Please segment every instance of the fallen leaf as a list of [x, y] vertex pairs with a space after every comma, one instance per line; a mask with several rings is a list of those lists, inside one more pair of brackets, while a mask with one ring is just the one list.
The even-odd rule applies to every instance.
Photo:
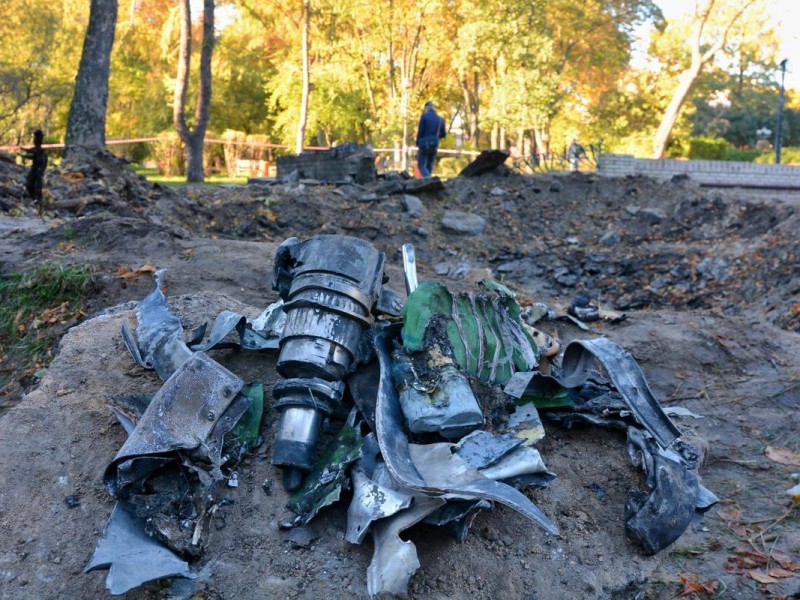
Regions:
[[772, 559], [776, 562], [783, 568], [787, 570], [794, 571], [800, 571], [800, 563], [794, 562], [791, 557], [781, 552], [774, 552], [772, 555]]
[[794, 573], [788, 570], [776, 567], [769, 570], [768, 573], [771, 576], [775, 578], [784, 578], [793, 577]]
[[715, 593], [719, 585], [719, 581], [713, 581], [701, 582], [693, 580], [681, 575], [680, 578], [684, 588], [680, 591], [679, 595], [683, 597], [702, 592], [704, 592], [709, 595]]
[[774, 462], [785, 465], [794, 466], [800, 466], [800, 453], [786, 448], [767, 446], [765, 450], [765, 455]]
[[58, 306], [44, 311], [36, 318], [43, 323], [54, 323], [60, 319], [67, 311], [69, 306], [67, 301]]
[[156, 267], [150, 264], [145, 264], [132, 271], [125, 265], [121, 265], [118, 269], [115, 275], [116, 278], [125, 279], [130, 279], [142, 274], [153, 273], [158, 269]]
[[152, 273], [156, 272], [157, 268], [154, 266], [150, 264], [146, 264], [136, 269], [135, 273], [137, 274]]
[[759, 583], [766, 584], [777, 583], [778, 580], [765, 573], [759, 571], [751, 570], [749, 574], [751, 578]]
[[121, 265], [117, 270], [114, 276], [117, 278], [125, 279], [134, 277], [135, 273], [131, 272], [129, 268], [125, 265]]

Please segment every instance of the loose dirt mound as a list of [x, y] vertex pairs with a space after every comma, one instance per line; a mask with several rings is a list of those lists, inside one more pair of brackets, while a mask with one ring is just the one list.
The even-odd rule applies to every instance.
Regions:
[[[641, 474], [630, 466], [618, 434], [591, 428], [564, 430], [550, 424], [539, 448], [549, 469], [559, 474], [552, 487], [531, 496], [562, 531], [563, 538], [550, 538], [506, 508], [481, 512], [464, 544], [455, 543], [433, 527], [412, 529], [422, 568], [411, 580], [411, 598], [632, 598], [707, 597], [723, 590], [738, 598], [777, 597], [800, 593], [798, 513], [783, 493], [800, 467], [775, 463], [763, 454], [767, 445], [798, 451], [797, 381], [800, 376], [798, 325], [797, 217], [793, 204], [769, 197], [752, 200], [698, 188], [685, 181], [665, 184], [642, 178], [608, 179], [586, 174], [527, 177], [503, 171], [473, 179], [450, 179], [441, 192], [418, 194], [421, 206], [401, 194], [381, 196], [358, 186], [335, 187], [314, 183], [167, 190], [140, 180], [116, 160], [88, 160], [46, 177], [53, 201], [43, 221], [35, 219], [21, 197], [2, 190], [21, 190], [25, 170], [9, 165], [0, 170], [0, 198], [16, 216], [0, 217], [0, 252], [4, 274], [50, 261], [92, 264], [95, 278], [89, 312], [143, 298], [152, 283], [145, 265], [168, 269], [166, 294], [188, 330], [225, 308], [254, 314], [276, 298], [267, 281], [276, 244], [289, 237], [329, 233], [361, 236], [388, 254], [390, 284], [402, 290], [400, 246], [414, 243], [422, 281], [433, 280], [464, 290], [489, 274], [514, 286], [522, 304], [538, 301], [566, 307], [578, 294], [627, 312], [628, 320], [618, 325], [595, 323], [590, 333], [558, 320], [542, 326], [563, 340], [604, 334], [633, 353], [663, 404], [682, 406], [705, 418], [679, 422], [709, 441], [709, 458], [701, 471], [705, 484], [722, 499], [720, 507], [691, 527], [672, 548], [649, 560], [623, 534], [622, 509], [627, 489], [641, 483]], [[0, 471], [9, 483], [0, 493], [0, 598], [103, 597], [104, 573], [81, 574], [113, 505], [100, 483], [100, 474], [125, 437], [105, 405], [115, 394], [152, 393], [161, 383], [135, 366], [120, 343], [119, 323], [133, 314], [124, 306], [70, 331], [40, 387], [0, 418]], [[206, 598], [366, 597], [365, 573], [373, 547], [343, 542], [345, 504], [334, 504], [310, 524], [320, 537], [304, 549], [284, 542], [276, 526], [286, 518], [278, 472], [268, 464], [277, 414], [269, 410], [264, 445], [247, 463], [212, 536], [198, 587]], [[251, 358], [227, 350], [214, 356], [247, 379], [274, 382], [274, 357]], [[478, 217], [476, 233], [458, 233], [446, 224], [449, 210]], [[127, 594], [131, 598], [168, 597], [153, 586]], [[59, 205], [59, 200], [99, 197], [108, 201]], [[119, 277], [122, 265], [135, 275]], [[79, 497], [76, 509], [64, 500]]]

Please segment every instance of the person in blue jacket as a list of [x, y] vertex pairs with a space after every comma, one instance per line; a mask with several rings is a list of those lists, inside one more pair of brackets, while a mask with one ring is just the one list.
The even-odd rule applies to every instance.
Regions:
[[418, 149], [417, 159], [419, 172], [423, 177], [427, 177], [431, 176], [438, 149], [439, 140], [446, 136], [445, 120], [436, 113], [434, 103], [429, 101], [425, 104], [423, 113], [419, 121], [416, 142]]

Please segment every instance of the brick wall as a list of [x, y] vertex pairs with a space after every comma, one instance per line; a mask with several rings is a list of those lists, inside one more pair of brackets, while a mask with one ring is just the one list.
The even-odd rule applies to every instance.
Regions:
[[686, 174], [697, 183], [714, 186], [731, 186], [800, 189], [800, 167], [791, 165], [774, 165], [743, 162], [708, 160], [638, 159], [630, 155], [612, 154], [601, 154], [598, 164], [598, 173], [608, 176], [617, 177], [632, 175], [641, 175], [661, 179], [669, 179], [676, 175]]
[[349, 143], [328, 150], [320, 151], [306, 151], [298, 155], [279, 156], [277, 160], [277, 175], [280, 180], [289, 176], [294, 172], [301, 178], [332, 182], [341, 181], [353, 181], [357, 183], [368, 183], [376, 179], [375, 156], [371, 146]]

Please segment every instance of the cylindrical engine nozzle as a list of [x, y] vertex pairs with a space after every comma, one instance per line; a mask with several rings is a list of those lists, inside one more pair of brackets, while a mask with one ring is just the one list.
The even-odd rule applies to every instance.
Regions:
[[[282, 383], [293, 392], [287, 392], [281, 384], [276, 385], [274, 393], [282, 414], [272, 462], [284, 468], [284, 486], [289, 490], [299, 488], [302, 472], [310, 469], [320, 425], [324, 415], [331, 412], [331, 402], [338, 402], [341, 397], [334, 382], [340, 382], [349, 370], [363, 332], [371, 324], [371, 313], [377, 301], [383, 279], [385, 256], [366, 241], [346, 236], [319, 235], [302, 242], [294, 238], [285, 241], [276, 252], [272, 286], [283, 298], [286, 321], [281, 337], [277, 371], [288, 380]], [[328, 404], [314, 404], [319, 398], [325, 398]]]
[[331, 414], [333, 404], [340, 401], [344, 390], [344, 384], [340, 382], [327, 382], [318, 378], [293, 378], [277, 382], [273, 389], [277, 409], [282, 413], [275, 439], [272, 464], [284, 468], [284, 487], [291, 492], [299, 487], [303, 473], [311, 470], [317, 441], [323, 417]]

